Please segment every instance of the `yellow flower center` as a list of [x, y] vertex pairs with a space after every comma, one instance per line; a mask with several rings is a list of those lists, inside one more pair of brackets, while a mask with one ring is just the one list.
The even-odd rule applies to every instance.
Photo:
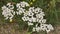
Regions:
[[10, 19], [10, 22], [12, 22], [12, 19]]

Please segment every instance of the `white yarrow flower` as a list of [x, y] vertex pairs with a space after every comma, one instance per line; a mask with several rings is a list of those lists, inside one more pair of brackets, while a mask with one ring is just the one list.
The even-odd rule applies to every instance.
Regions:
[[29, 4], [28, 3], [23, 1], [24, 2], [20, 2], [21, 7], [29, 6]]
[[29, 27], [30, 25], [34, 25], [32, 24], [34, 23], [28, 22]]
[[20, 3], [17, 3], [16, 6], [17, 8], [21, 8]]
[[46, 23], [46, 19], [42, 19], [42, 23]]
[[30, 7], [29, 10], [29, 11], [34, 12], [35, 12], [35, 11], [34, 7]]
[[7, 5], [9, 9], [14, 9], [14, 6], [10, 3], [7, 4]]
[[32, 32], [36, 31], [36, 29], [34, 26], [32, 30], [34, 31]]
[[8, 7], [4, 6], [3, 5], [2, 10], [4, 10]]

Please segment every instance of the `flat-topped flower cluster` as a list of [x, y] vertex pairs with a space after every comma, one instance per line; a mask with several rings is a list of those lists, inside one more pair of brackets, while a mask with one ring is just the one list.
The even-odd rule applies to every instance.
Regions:
[[34, 24], [34, 22], [35, 24], [36, 22], [35, 27], [34, 26], [32, 30], [34, 31], [32, 32], [37, 31], [38, 32], [42, 30], [45, 31], [47, 31], [47, 33], [52, 30], [54, 30], [54, 29], [51, 24], [46, 24], [46, 19], [43, 18], [45, 15], [41, 8], [37, 7], [38, 8], [33, 7], [29, 7], [29, 9], [27, 10], [23, 8], [29, 6], [29, 4], [28, 3], [23, 1], [23, 2], [18, 3], [16, 4], [17, 10], [17, 11], [12, 10], [14, 9], [14, 5], [10, 3], [7, 4], [7, 6], [3, 6], [2, 9], [3, 13], [2, 11], [2, 15], [5, 17], [6, 21], [8, 19], [12, 20], [12, 18], [13, 18], [15, 14], [20, 15], [24, 14], [23, 15], [23, 17], [21, 17], [23, 21], [27, 21], [29, 27], [30, 25], [33, 26]]

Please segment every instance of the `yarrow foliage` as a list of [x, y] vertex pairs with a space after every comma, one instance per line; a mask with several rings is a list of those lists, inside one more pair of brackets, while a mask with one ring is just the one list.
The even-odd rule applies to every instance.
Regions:
[[[27, 21], [28, 25], [29, 26], [33, 26], [34, 25], [34, 22], [35, 24], [36, 22], [35, 27], [33, 27], [32, 31], [34, 32], [35, 31], [40, 32], [38, 31], [42, 31], [42, 30], [47, 32], [47, 33], [52, 30], [54, 30], [53, 26], [50, 24], [46, 24], [46, 19], [44, 19], [45, 14], [44, 13], [41, 8], [37, 7], [37, 8], [34, 7], [29, 7], [29, 5], [28, 3], [23, 1], [23, 2], [18, 3], [16, 4], [17, 10], [17, 11], [12, 10], [14, 9], [14, 5], [10, 3], [8, 3], [5, 7], [5, 4], [2, 8], [2, 12], [3, 10], [2, 14], [5, 18], [5, 20], [9, 19], [12, 20], [12, 18], [13, 18], [15, 14], [20, 15], [24, 14], [23, 15], [23, 17], [21, 17], [23, 21]], [[24, 9], [26, 7], [28, 6], [29, 8], [28, 10]]]

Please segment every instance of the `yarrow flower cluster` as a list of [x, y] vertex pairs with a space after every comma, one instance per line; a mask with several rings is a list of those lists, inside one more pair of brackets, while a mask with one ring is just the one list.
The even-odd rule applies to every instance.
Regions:
[[25, 8], [24, 10], [23, 8], [30, 5], [28, 3], [23, 1], [24, 2], [21, 2], [16, 4], [17, 10], [16, 14], [19, 15], [20, 15], [25, 12]]
[[8, 19], [8, 17], [11, 21], [14, 15], [15, 15], [15, 11], [14, 10], [13, 11], [14, 7], [11, 3], [8, 3], [7, 6], [3, 6], [2, 9], [3, 10], [2, 15], [4, 15], [6, 21]]
[[10, 3], [7, 4], [7, 6], [3, 6], [2, 9], [3, 10], [2, 14], [5, 18], [7, 20], [8, 19], [12, 20], [12, 18], [13, 18], [15, 14], [20, 15], [24, 14], [23, 15], [22, 20], [25, 21], [27, 21], [29, 27], [31, 25], [32, 27], [34, 24], [34, 22], [35, 24], [36, 22], [35, 27], [33, 27], [32, 31], [34, 32], [35, 31], [40, 32], [38, 31], [42, 31], [42, 30], [47, 32], [47, 33], [52, 30], [54, 30], [54, 29], [51, 24], [46, 24], [46, 19], [43, 18], [45, 15], [41, 8], [37, 7], [38, 8], [32, 7], [31, 7], [27, 10], [23, 8], [29, 6], [29, 4], [28, 3], [23, 1], [23, 2], [18, 3], [16, 4], [17, 10], [17, 11], [12, 10], [14, 9], [14, 6]]
[[44, 15], [45, 16], [44, 12], [42, 12], [42, 9], [38, 7], [37, 8], [33, 7], [30, 7], [28, 11], [25, 12], [23, 17], [22, 18], [23, 21], [27, 21], [29, 26], [31, 25], [35, 25], [33, 24], [36, 23], [35, 28], [34, 26], [32, 30], [34, 31], [32, 32], [37, 31], [38, 32], [44, 30], [42, 31], [47, 31], [47, 34], [50, 30], [54, 30], [54, 29], [51, 24], [44, 24], [46, 23], [46, 19], [43, 19]]

